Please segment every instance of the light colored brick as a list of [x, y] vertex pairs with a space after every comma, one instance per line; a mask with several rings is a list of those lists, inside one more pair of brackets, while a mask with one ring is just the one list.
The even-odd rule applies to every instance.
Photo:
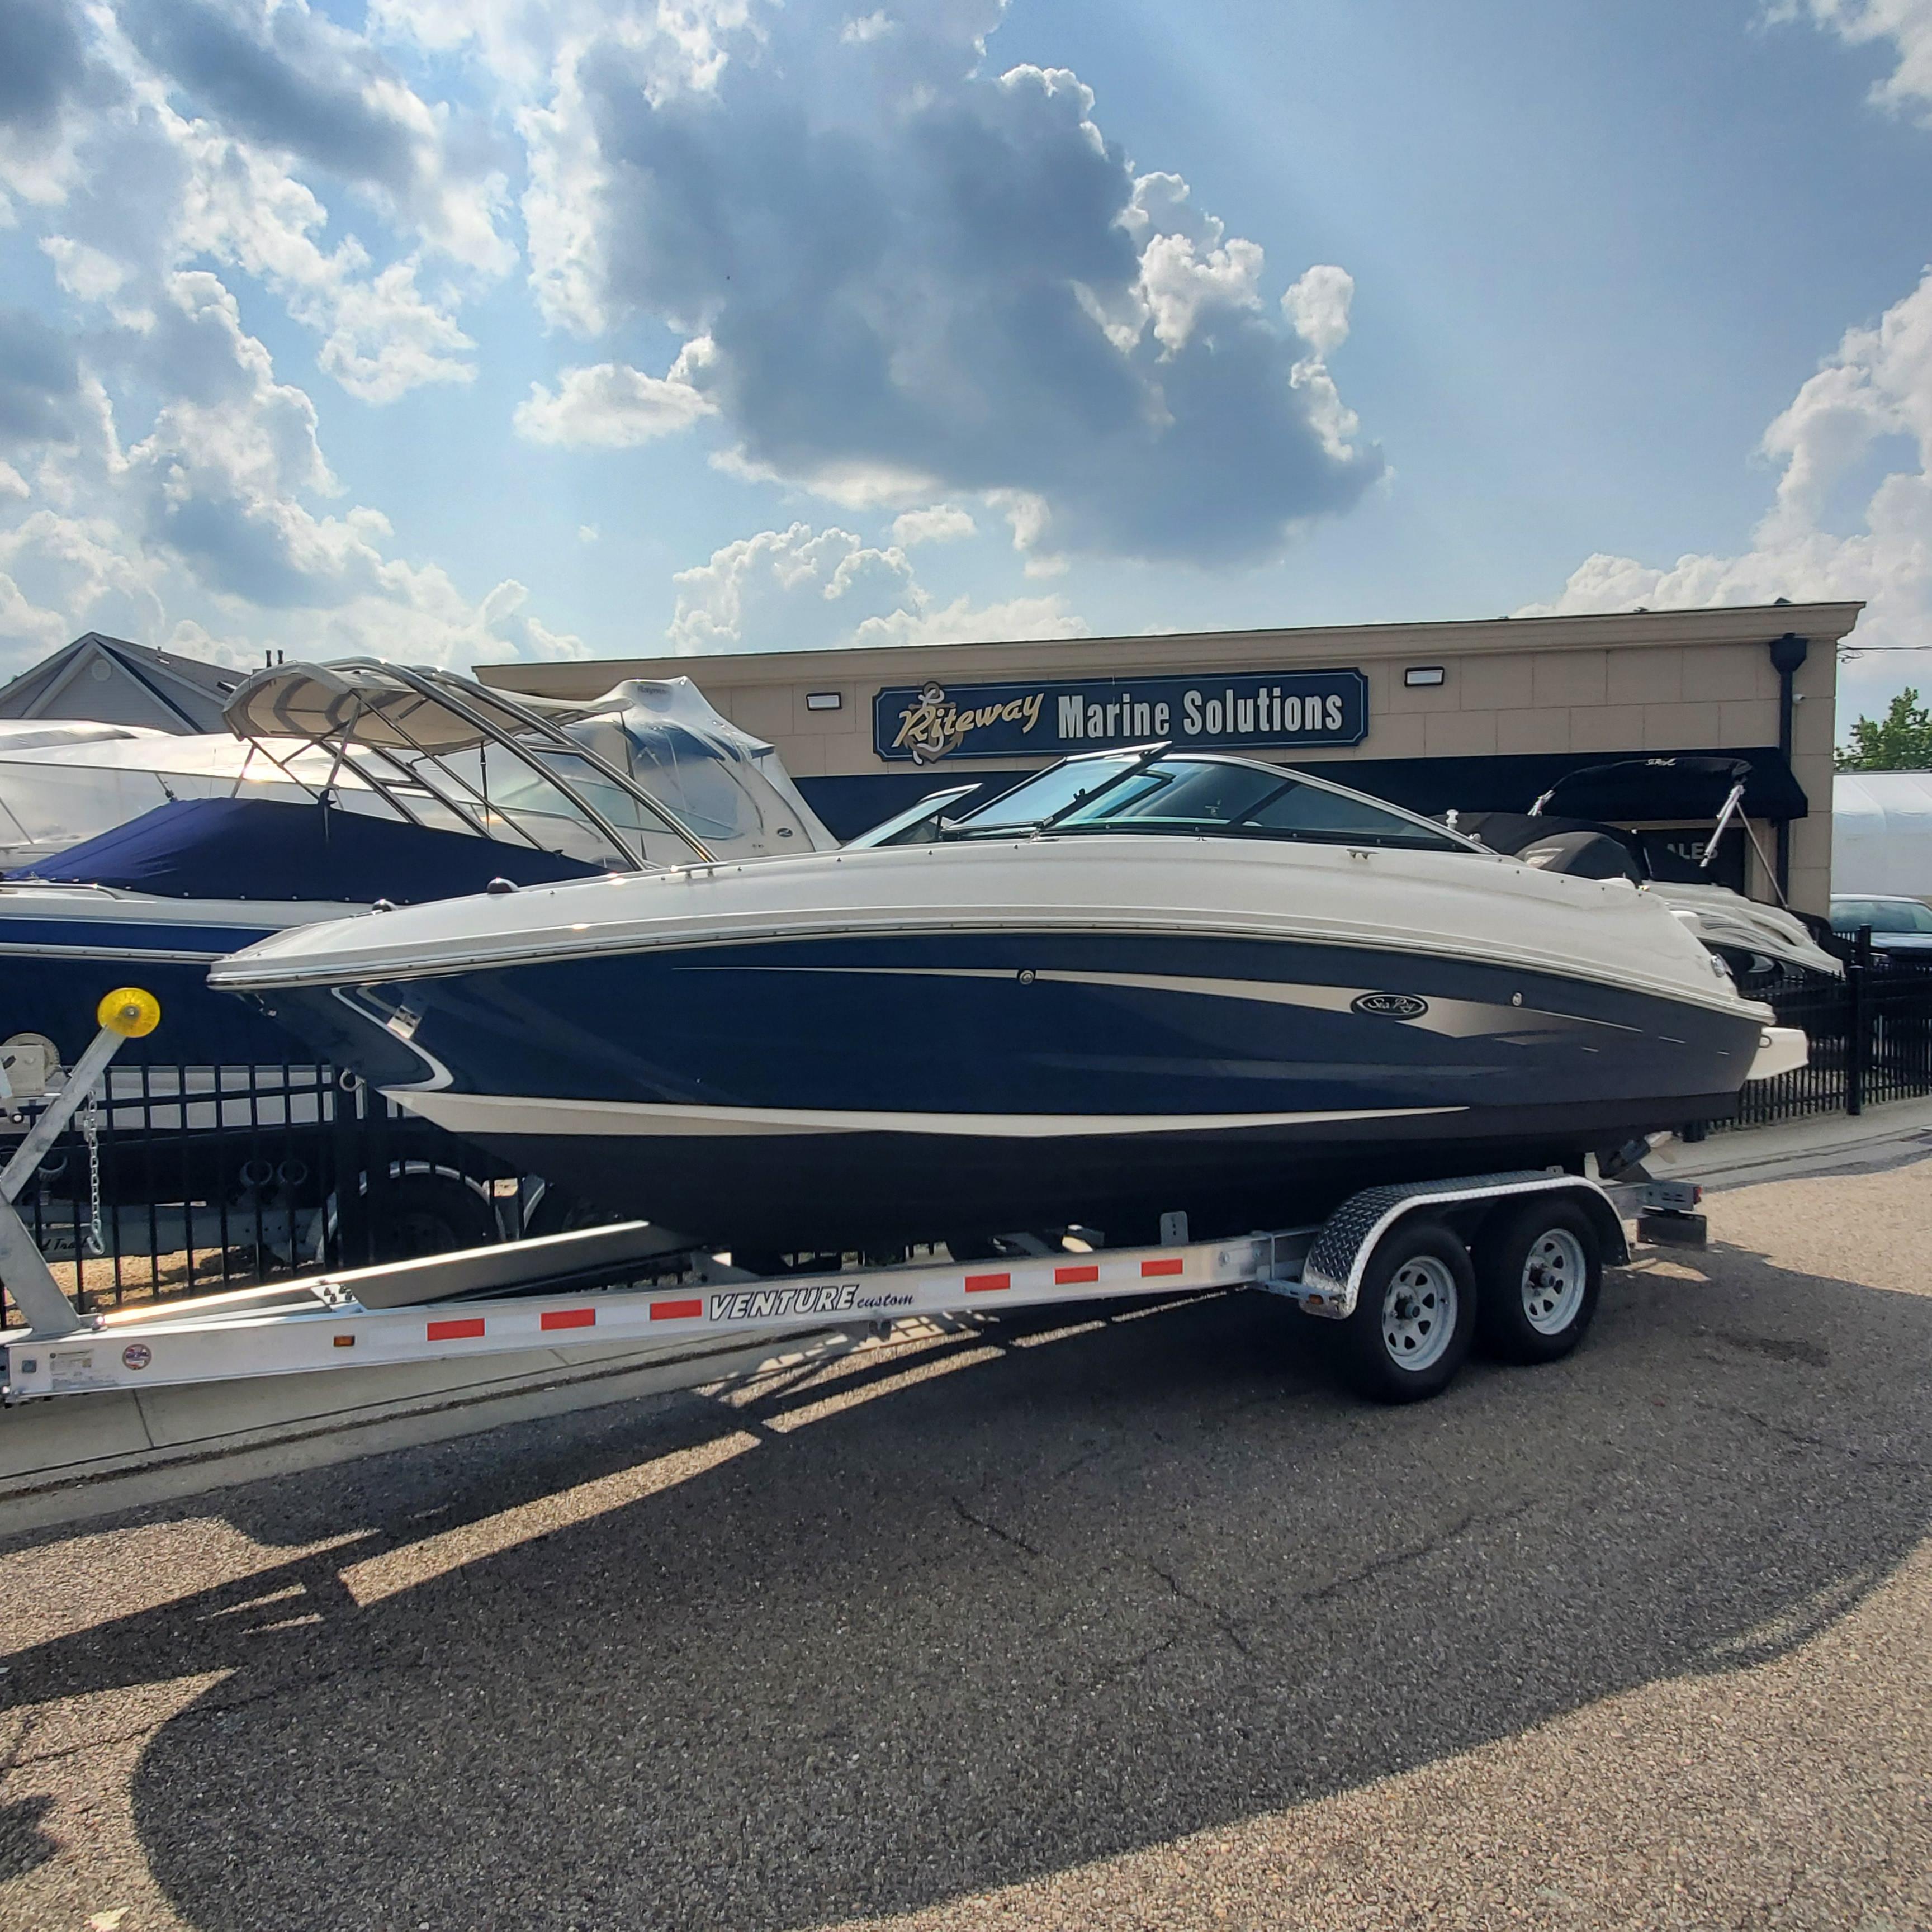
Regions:
[[1821, 811], [1815, 807], [1805, 818], [1792, 822], [1791, 855], [1794, 870], [1801, 865], [1829, 872], [1832, 851], [1832, 820], [1828, 810]]
[[[874, 754], [869, 737], [854, 736], [810, 740], [820, 760], [820, 776], [842, 776], [877, 773], [882, 770], [910, 770], [910, 766], [884, 766]], [[794, 762], [794, 750], [802, 750], [808, 740], [796, 740], [779, 748], [787, 768], [796, 773], [799, 768]], [[941, 778], [934, 781], [934, 790], [947, 781]]]
[[1607, 700], [1611, 705], [1627, 704], [1660, 705], [1676, 704], [1682, 698], [1684, 652], [1676, 648], [1637, 648], [1613, 650], [1607, 655]]
[[1600, 706], [1606, 701], [1607, 652], [1600, 650], [1539, 653], [1533, 661], [1533, 701], [1538, 707], [1556, 706]]
[[[1756, 644], [1706, 645], [1684, 654], [1682, 694], [1687, 701], [1736, 701], [1775, 695], [1777, 681], [1764, 646]], [[1768, 692], [1762, 688], [1765, 679], [1769, 681]]]
[[1403, 681], [1402, 664], [1388, 668], [1384, 692], [1379, 700], [1384, 711], [1392, 713], [1414, 712], [1426, 714], [1456, 708], [1462, 668], [1451, 660], [1444, 662], [1445, 682], [1442, 686], [1408, 687]]
[[795, 777], [823, 776], [826, 774], [828, 741], [822, 738], [794, 737], [781, 754], [787, 770]]
[[1550, 710], [1502, 710], [1496, 713], [1497, 752], [1507, 756], [1566, 752], [1571, 748], [1569, 711], [1560, 708]]
[[1446, 712], [1424, 718], [1424, 751], [1427, 756], [1493, 755], [1496, 749], [1496, 713], [1485, 712]]
[[1829, 754], [1834, 746], [1834, 708], [1829, 704], [1802, 698], [1794, 704], [1792, 718], [1792, 744], [1794, 756], [1803, 754]]
[[1370, 731], [1358, 755], [1372, 758], [1420, 757], [1424, 754], [1425, 718], [1420, 713], [1412, 712], [1378, 716], [1371, 712]]
[[743, 729], [758, 736], [773, 740], [789, 740], [794, 732], [794, 687], [785, 685], [766, 685], [743, 687], [730, 694], [730, 717]]
[[1720, 705], [1721, 742], [1724, 746], [1735, 748], [1776, 745], [1778, 739], [1778, 707], [1774, 698], [1726, 702]]
[[1715, 703], [1693, 704], [1660, 704], [1644, 706], [1642, 748], [1658, 752], [1716, 748], [1721, 744], [1721, 707]]
[[1526, 655], [1497, 655], [1474, 656], [1448, 665], [1448, 677], [1460, 709], [1502, 710], [1530, 706], [1533, 698], [1533, 658]]
[[1570, 748], [1576, 751], [1626, 751], [1641, 748], [1643, 742], [1644, 712], [1640, 706], [1573, 706], [1570, 710]]
[[1830, 892], [1830, 874], [1828, 868], [1792, 866], [1790, 875], [1790, 901], [1795, 909], [1822, 916], [1828, 914]]

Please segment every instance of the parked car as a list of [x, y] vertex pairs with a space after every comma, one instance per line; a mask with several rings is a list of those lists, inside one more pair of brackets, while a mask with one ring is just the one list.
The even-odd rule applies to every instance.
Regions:
[[1900, 896], [1834, 896], [1830, 903], [1830, 920], [1834, 932], [1847, 940], [1854, 940], [1861, 928], [1870, 928], [1874, 950], [1897, 958], [1932, 962], [1932, 909], [1919, 899]]

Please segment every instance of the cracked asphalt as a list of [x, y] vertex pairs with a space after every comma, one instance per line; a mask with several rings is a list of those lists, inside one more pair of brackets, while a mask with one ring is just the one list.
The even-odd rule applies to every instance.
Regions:
[[1718, 1195], [1708, 1253], [1665, 1253], [1612, 1276], [1588, 1345], [1552, 1369], [1474, 1368], [1436, 1403], [1381, 1412], [1338, 1394], [1304, 1319], [1258, 1295], [1034, 1318], [807, 1364], [749, 1384], [612, 1406], [0, 1541], [0, 1928], [88, 1932], [814, 1927], [1816, 1927], [1887, 1932], [1932, 1926], [1932, 1161]]

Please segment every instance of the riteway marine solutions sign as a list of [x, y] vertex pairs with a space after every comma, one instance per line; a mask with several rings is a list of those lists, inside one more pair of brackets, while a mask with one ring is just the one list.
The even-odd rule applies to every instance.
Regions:
[[880, 689], [874, 699], [874, 748], [884, 760], [929, 764], [946, 760], [1048, 755], [1166, 740], [1192, 748], [1347, 747], [1361, 742], [1368, 728], [1366, 680], [1359, 669], [943, 686], [935, 683]]

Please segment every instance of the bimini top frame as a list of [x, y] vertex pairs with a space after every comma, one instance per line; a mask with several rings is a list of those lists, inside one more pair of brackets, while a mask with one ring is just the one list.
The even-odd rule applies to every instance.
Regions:
[[[302, 663], [273, 666], [248, 678], [224, 707], [224, 720], [237, 736], [250, 742], [304, 790], [322, 800], [345, 766], [408, 823], [426, 822], [407, 794], [424, 792], [478, 837], [496, 838], [494, 820], [537, 849], [547, 849], [509, 808], [490, 801], [483, 750], [494, 745], [532, 773], [608, 842], [628, 870], [647, 868], [632, 841], [543, 754], [546, 749], [580, 762], [706, 864], [716, 856], [692, 830], [637, 780], [568, 734], [563, 727], [596, 714], [600, 706], [529, 697], [514, 698], [450, 672], [358, 658], [326, 665]], [[293, 741], [333, 754], [328, 780], [319, 789], [272, 748], [273, 740]], [[472, 785], [446, 762], [451, 754], [478, 751], [479, 783]]]
[[1715, 757], [1678, 755], [1634, 760], [1623, 760], [1586, 767], [1568, 774], [1540, 796], [1529, 808], [1529, 816], [1541, 816], [1564, 788], [1618, 776], [1641, 784], [1642, 774], [1666, 771], [1695, 778], [1708, 778], [1727, 787], [1697, 862], [1700, 870], [1709, 870], [1720, 841], [1734, 819], [1740, 824], [1777, 896], [1779, 904], [1789, 910], [1788, 898], [1742, 806], [1752, 770], [1748, 760]]

